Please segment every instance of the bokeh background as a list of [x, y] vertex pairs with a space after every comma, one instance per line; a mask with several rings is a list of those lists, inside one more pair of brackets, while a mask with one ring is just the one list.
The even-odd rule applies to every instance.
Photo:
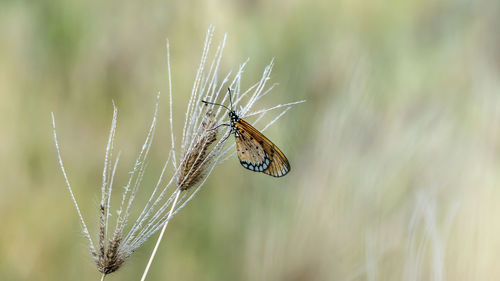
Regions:
[[[0, 1], [0, 280], [99, 280], [100, 276], [92, 262], [58, 165], [52, 138], [50, 112], [55, 112], [63, 158], [82, 211], [94, 234], [105, 145], [112, 114], [112, 99], [119, 108], [117, 147], [124, 152], [118, 174], [123, 181], [142, 142], [151, 119], [155, 93], [162, 92], [160, 122], [143, 191], [155, 181], [169, 148], [168, 115], [168, 88], [165, 40], [170, 39], [174, 97], [174, 126], [180, 130], [208, 25], [216, 25], [215, 42], [229, 34], [221, 69], [224, 73], [251, 57], [242, 86], [250, 86], [274, 56], [276, 63], [271, 80], [280, 85], [258, 103], [259, 108], [307, 98], [265, 133], [282, 148], [292, 163], [292, 172], [281, 180], [250, 172], [240, 167], [235, 156], [216, 170], [198, 196], [172, 220], [148, 280], [500, 280], [500, 32], [500, 2], [455, 0], [391, 1], [336, 0], [332, 1], [75, 1]], [[153, 238], [106, 280], [139, 280], [153, 246]]]

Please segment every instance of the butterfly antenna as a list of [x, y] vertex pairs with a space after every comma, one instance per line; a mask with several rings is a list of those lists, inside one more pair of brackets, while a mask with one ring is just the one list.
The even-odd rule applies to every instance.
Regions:
[[230, 87], [228, 87], [229, 96], [230, 102], [230, 106], [232, 111], [233, 106], [232, 97], [232, 95]]
[[230, 111], [232, 110], [230, 109], [226, 106], [221, 104], [210, 102], [202, 100], [200, 101], [206, 104], [216, 105], [221, 106], [229, 110]]

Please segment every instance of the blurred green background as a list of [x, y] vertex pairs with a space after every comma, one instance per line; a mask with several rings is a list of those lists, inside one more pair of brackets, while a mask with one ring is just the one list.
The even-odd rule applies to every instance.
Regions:
[[[500, 48], [500, 1], [344, 1], [87, 1], [0, 1], [0, 172], [0, 280], [98, 280], [100, 276], [92, 262], [58, 165], [52, 138], [50, 112], [55, 112], [62, 154], [72, 185], [91, 231], [95, 233], [104, 152], [114, 99], [119, 109], [117, 148], [124, 151], [118, 173], [123, 181], [144, 138], [151, 117], [156, 91], [162, 91], [160, 121], [143, 190], [155, 181], [169, 148], [168, 115], [168, 88], [165, 39], [170, 39], [174, 97], [174, 126], [178, 129], [183, 125], [184, 111], [200, 58], [204, 36], [210, 23], [216, 26], [215, 43], [228, 31], [228, 40], [220, 71], [225, 73], [251, 57], [244, 79], [244, 89], [260, 78], [261, 72], [274, 56], [276, 63], [271, 80], [280, 84], [258, 104], [258, 108], [306, 98], [308, 102], [297, 106], [265, 133], [288, 155], [293, 171], [280, 180], [241, 169], [235, 156], [217, 168], [196, 198], [171, 222], [148, 280], [500, 280], [500, 272]], [[153, 246], [152, 238], [107, 280], [139, 280]]]

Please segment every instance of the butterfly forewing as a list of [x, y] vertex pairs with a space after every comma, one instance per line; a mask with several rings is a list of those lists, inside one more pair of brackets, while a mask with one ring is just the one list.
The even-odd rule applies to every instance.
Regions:
[[239, 121], [234, 123], [236, 140], [236, 147], [239, 159], [242, 166], [250, 170], [264, 173], [276, 177], [282, 177], [290, 171], [290, 166], [288, 160], [280, 150], [274, 144], [255, 128], [245, 121], [240, 119]]

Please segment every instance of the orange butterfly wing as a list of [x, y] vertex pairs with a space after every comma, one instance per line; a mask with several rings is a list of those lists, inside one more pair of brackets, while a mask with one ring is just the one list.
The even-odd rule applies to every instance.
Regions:
[[236, 147], [239, 159], [242, 166], [250, 170], [264, 173], [276, 177], [280, 177], [286, 175], [290, 170], [290, 165], [287, 159], [280, 149], [255, 128], [245, 121], [240, 119], [239, 122], [235, 122], [236, 136]]

